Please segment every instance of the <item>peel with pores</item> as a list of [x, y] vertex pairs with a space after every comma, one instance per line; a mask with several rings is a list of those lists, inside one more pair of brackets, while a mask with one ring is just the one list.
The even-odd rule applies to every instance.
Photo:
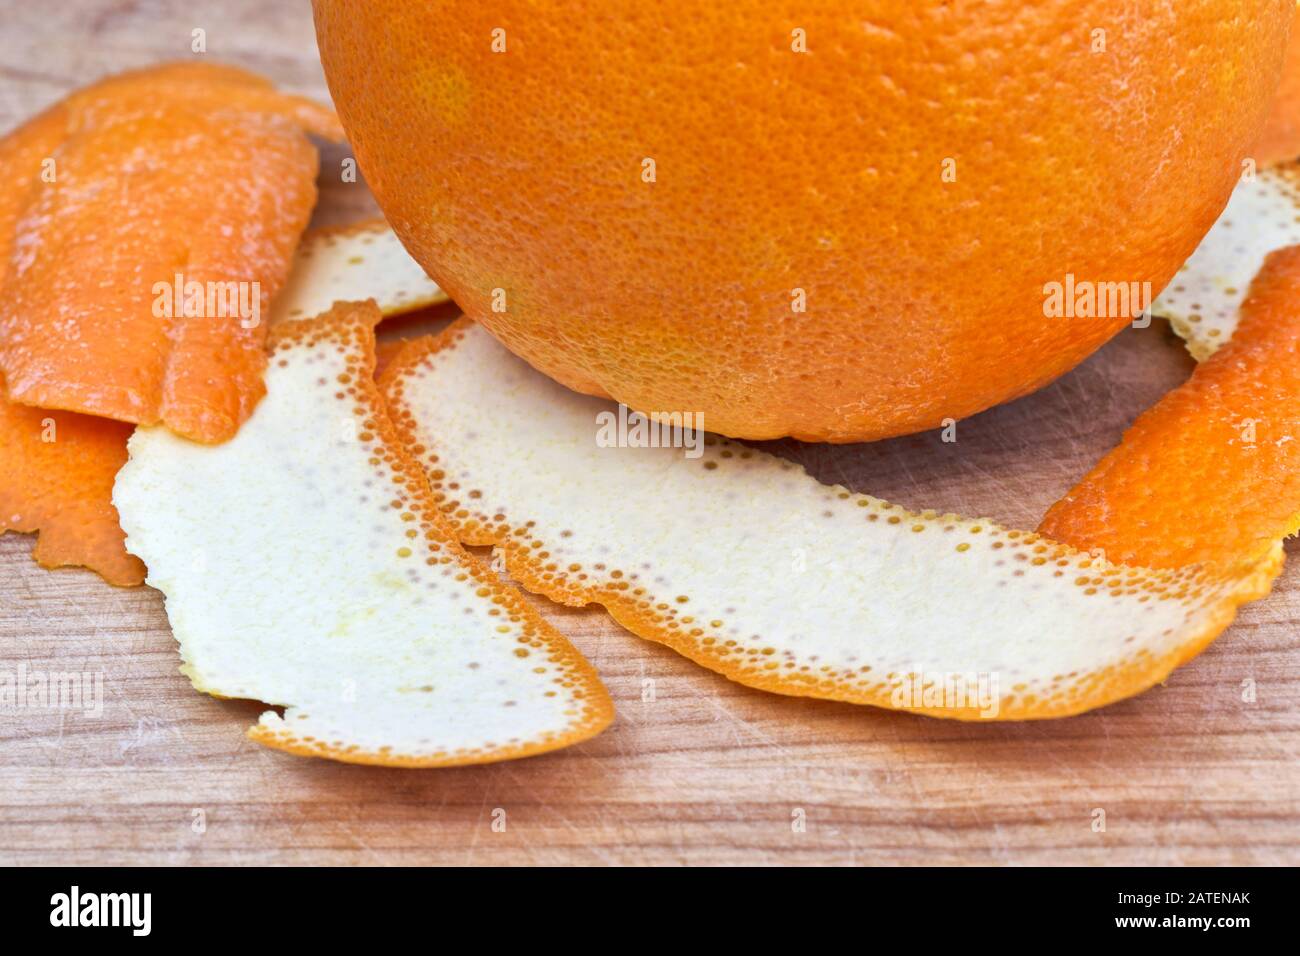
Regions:
[[160, 427], [138, 428], [130, 443], [131, 459], [119, 474], [114, 496], [131, 549], [149, 565], [148, 583], [165, 593], [168, 616], [185, 662], [183, 669], [197, 689], [219, 696], [256, 699], [285, 707], [283, 716], [267, 711], [249, 735], [270, 747], [351, 762], [428, 767], [479, 763], [545, 752], [594, 736], [610, 722], [613, 706], [591, 666], [523, 598], [460, 548], [433, 503], [424, 476], [398, 441], [373, 380], [373, 326], [381, 316], [373, 303], [352, 303], [313, 319], [285, 323], [273, 332], [267, 396], [233, 440], [213, 447], [190, 442]]

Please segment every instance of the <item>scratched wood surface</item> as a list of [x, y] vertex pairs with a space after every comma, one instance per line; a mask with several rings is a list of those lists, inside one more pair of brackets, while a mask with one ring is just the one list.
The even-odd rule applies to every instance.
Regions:
[[[963, 725], [830, 703], [774, 697], [729, 682], [612, 625], [599, 610], [564, 610], [538, 600], [545, 614], [593, 660], [617, 701], [618, 721], [598, 739], [554, 755], [479, 768], [417, 772], [343, 766], [265, 751], [242, 737], [261, 706], [199, 696], [177, 672], [178, 659], [157, 592], [116, 589], [83, 571], [43, 572], [30, 561], [31, 537], [0, 536], [0, 669], [103, 673], [103, 714], [0, 707], [0, 862], [21, 864], [474, 863], [1100, 864], [1300, 862], [1300, 562], [1199, 659], [1141, 697], [1074, 719], [1013, 725]], [[918, 508], [949, 509], [1031, 528], [1047, 506], [1115, 442], [1134, 415], [1187, 375], [1192, 364], [1166, 330], [1127, 331], [1081, 368], [1038, 394], [962, 423], [953, 445], [928, 434], [864, 447], [777, 445], [820, 477]], [[191, 30], [205, 29], [209, 57], [253, 67], [297, 92], [326, 96], [305, 0], [193, 2], [0, 1], [0, 131], [74, 88], [114, 70], [190, 55]], [[374, 209], [364, 186], [339, 184], [339, 149], [324, 155], [320, 221], [347, 221]], [[1242, 700], [1245, 681], [1254, 681], [1255, 700]]]

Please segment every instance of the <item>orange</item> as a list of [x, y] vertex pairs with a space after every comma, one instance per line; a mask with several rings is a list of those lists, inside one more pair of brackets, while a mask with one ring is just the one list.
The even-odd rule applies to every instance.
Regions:
[[1047, 513], [1038, 532], [1084, 550], [1100, 549], [1110, 561], [1165, 569], [1200, 563], [1227, 575], [1259, 562], [1278, 542], [1300, 530], [1300, 314], [1300, 245], [1272, 252], [1252, 284], [1231, 339], [1195, 369], [1190, 379], [1137, 419], [1120, 444]]
[[329, 108], [276, 92], [265, 80], [240, 70], [197, 63], [165, 66], [128, 73], [76, 92], [0, 141], [0, 172], [8, 185], [0, 202], [0, 362], [9, 401], [145, 424], [161, 422], [188, 438], [212, 443], [230, 438], [263, 394], [265, 304], [285, 280], [295, 246], [314, 206], [317, 153], [304, 132], [339, 137], [337, 121]]
[[1264, 129], [1252, 154], [1260, 167], [1300, 158], [1300, 30], [1293, 30], [1286, 54], [1280, 83], [1264, 125]]
[[531, 2], [314, 0], [318, 40], [332, 95], [368, 182], [405, 245], [462, 308], [535, 366], [572, 389], [619, 400], [639, 410], [702, 412], [707, 429], [743, 438], [875, 439], [940, 425], [1033, 390], [1072, 367], [1125, 325], [1142, 302], [1106, 307], [1102, 316], [1045, 316], [1045, 287], [1054, 282], [1129, 283], [1159, 293], [1222, 209], [1278, 83], [1294, 0], [1041, 0], [1016, 4], [755, 0], [637, 4], [573, 0], [562, 16]]

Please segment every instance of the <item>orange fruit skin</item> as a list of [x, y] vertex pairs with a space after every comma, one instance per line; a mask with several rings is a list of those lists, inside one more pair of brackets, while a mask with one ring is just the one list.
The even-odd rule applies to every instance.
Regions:
[[[259, 77], [231, 68], [194, 63], [158, 67], [117, 76], [74, 93], [0, 141], [0, 174], [15, 187], [0, 202], [0, 359], [10, 401], [145, 424], [163, 423], [186, 437], [212, 443], [230, 438], [263, 395], [265, 321], [246, 328], [240, 315], [185, 317], [182, 303], [159, 306], [159, 286], [173, 286], [179, 273], [187, 283], [244, 283], [246, 304], [258, 283], [262, 314], [289, 271], [292, 252], [314, 206], [317, 153], [304, 131], [335, 137], [342, 133], [330, 109], [279, 93]], [[53, 180], [41, 177], [48, 159]]]
[[1293, 29], [1287, 49], [1280, 82], [1258, 142], [1252, 154], [1260, 168], [1300, 158], [1300, 30]]
[[126, 443], [133, 425], [67, 412], [54, 412], [18, 405], [0, 398], [0, 532], [41, 532], [32, 555], [42, 567], [51, 568], [72, 565], [88, 566], [112, 584], [129, 587], [143, 583], [145, 571], [143, 563], [125, 550], [125, 539], [111, 496], [116, 473], [127, 460]]
[[1109, 561], [1163, 568], [1201, 564], [1229, 575], [1259, 562], [1300, 524], [1300, 245], [1272, 252], [1252, 284], [1231, 340], [1195, 369], [1190, 379], [1138, 418], [1120, 444], [1047, 513], [1038, 531], [1084, 550], [1101, 549]]
[[707, 429], [738, 437], [846, 441], [876, 439], [940, 425], [1033, 390], [1073, 367], [1129, 321], [1129, 317], [1046, 318], [1044, 285], [1074, 276], [1092, 282], [1149, 282], [1154, 295], [1175, 272], [1225, 204], [1277, 82], [1294, 6], [1293, 0], [1040, 0], [1018, 4], [749, 0], [714, 4], [571, 2], [561, 18], [544, 5], [515, 0], [442, 2], [314, 0], [318, 40], [332, 95], [368, 182], [405, 245], [462, 308], [535, 366], [573, 389], [622, 401], [639, 410], [702, 412]]

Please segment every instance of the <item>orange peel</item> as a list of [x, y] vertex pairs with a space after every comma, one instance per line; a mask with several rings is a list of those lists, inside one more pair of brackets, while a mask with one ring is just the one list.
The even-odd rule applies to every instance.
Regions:
[[338, 138], [342, 133], [330, 108], [278, 92], [264, 80], [241, 70], [195, 63], [157, 67], [115, 77], [74, 93], [4, 139], [0, 147], [0, 174], [18, 187], [0, 210], [3, 295], [0, 299], [0, 364], [10, 401], [144, 424], [162, 423], [193, 440], [215, 442], [230, 438], [261, 397], [266, 327], [261, 310], [287, 278], [293, 250], [315, 204], [318, 157], [307, 132]]
[[516, 358], [481, 328], [461, 320], [440, 336], [409, 343], [380, 377], [394, 422], [427, 472], [438, 503], [464, 544], [495, 546], [510, 573], [526, 588], [569, 605], [602, 604], [621, 625], [742, 683], [777, 693], [834, 699], [962, 719], [1028, 719], [1071, 715], [1145, 690], [1204, 647], [1230, 622], [1238, 605], [1266, 593], [1283, 560], [1279, 542], [1254, 565], [1223, 576], [1194, 567], [1165, 570], [1122, 566], [1039, 535], [949, 514], [913, 513], [875, 498], [820, 484], [789, 461], [710, 435], [693, 461], [678, 447], [602, 447], [597, 438], [620, 412], [607, 401], [570, 392]]
[[1251, 282], [1271, 251], [1300, 243], [1300, 163], [1288, 163], [1240, 180], [1223, 212], [1172, 281], [1153, 302], [1152, 313], [1168, 320], [1198, 361], [1206, 359], [1231, 338], [1238, 321], [1239, 311]]
[[448, 297], [410, 256], [385, 220], [373, 219], [351, 225], [310, 230], [303, 238], [294, 255], [292, 271], [282, 290], [272, 302], [272, 324], [291, 319], [311, 317], [327, 310], [336, 302], [374, 299], [382, 314], [388, 317], [448, 301]]
[[1046, 514], [1039, 531], [1086, 549], [1102, 549], [1111, 560], [1166, 568], [1198, 563], [1227, 576], [1266, 557], [1300, 527], [1300, 245], [1270, 252], [1243, 302], [1236, 330], [1229, 342], [1196, 367], [1191, 377], [1136, 420], [1119, 445]]
[[127, 458], [126, 445], [131, 425], [70, 412], [53, 412], [17, 405], [0, 398], [0, 532], [40, 532], [32, 557], [45, 568], [79, 565], [92, 569], [110, 583], [119, 586], [140, 585], [144, 579], [144, 567], [138, 558], [126, 552], [117, 513], [110, 499], [115, 475]]
[[[144, 564], [126, 552], [111, 497], [114, 475], [127, 458], [126, 444], [131, 432], [130, 424], [69, 412], [51, 412], [7, 401], [0, 379], [0, 532], [42, 532], [32, 555], [44, 567], [85, 566], [116, 586], [135, 586], [144, 582]], [[326, 253], [297, 255], [289, 281], [271, 305], [279, 323], [300, 306], [322, 302], [321, 286], [328, 288], [328, 295], [348, 293], [353, 298], [373, 296], [385, 317], [401, 315], [446, 298], [403, 251], [381, 220], [345, 227], [314, 230], [304, 236], [302, 246]], [[380, 343], [379, 352], [395, 351], [397, 343]]]
[[[130, 424], [66, 411], [49, 412], [7, 400], [0, 376], [0, 532], [41, 532], [32, 556], [44, 567], [86, 566], [117, 587], [143, 584], [146, 569], [136, 556], [127, 553], [111, 497], [114, 474], [126, 460]], [[358, 224], [307, 231], [294, 255], [289, 279], [272, 302], [272, 324], [327, 309], [333, 302], [374, 297], [385, 317], [406, 313], [447, 299], [403, 249], [384, 220], [369, 220]], [[49, 120], [22, 128], [21, 134], [0, 143], [0, 168], [38, 170], [43, 148], [53, 149], [59, 140], [56, 132], [45, 128]], [[12, 235], [13, 196], [21, 194], [23, 185], [0, 194], [0, 253], [4, 248], [3, 237]]]
[[434, 504], [425, 477], [397, 439], [372, 376], [378, 308], [370, 303], [341, 304], [315, 319], [287, 322], [272, 331], [267, 396], [235, 438], [221, 445], [193, 444], [160, 427], [138, 427], [130, 442], [131, 459], [119, 474], [114, 497], [132, 550], [149, 566], [148, 583], [162, 591], [187, 674], [198, 690], [223, 697], [250, 698], [285, 707], [284, 715], [266, 712], [248, 735], [271, 748], [351, 762], [416, 767], [453, 766], [526, 756], [569, 745], [598, 733], [613, 717], [609, 697], [588, 662], [541, 618], [528, 601], [460, 547]]

